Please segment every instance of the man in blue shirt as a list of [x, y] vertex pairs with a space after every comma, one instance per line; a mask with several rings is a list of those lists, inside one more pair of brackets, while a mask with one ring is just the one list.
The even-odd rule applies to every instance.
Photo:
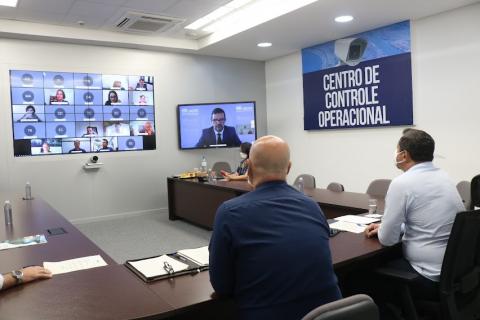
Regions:
[[401, 241], [405, 260], [395, 261], [392, 266], [408, 271], [415, 272], [421, 275], [418, 285], [420, 289], [425, 289], [426, 295], [433, 295], [436, 290], [436, 285], [439, 281], [443, 258], [454, 220], [457, 213], [466, 210], [454, 184], [443, 170], [435, 167], [432, 162], [435, 144], [433, 138], [426, 132], [414, 129], [405, 129], [398, 143], [395, 158], [396, 166], [405, 172], [393, 180], [390, 185], [385, 200], [385, 211], [381, 224], [370, 224], [365, 231], [367, 237], [378, 235], [379, 241], [386, 246], [391, 246]]
[[280, 138], [273, 136], [266, 136], [257, 140], [253, 145], [250, 152], [248, 178], [256, 190], [223, 203], [217, 211], [210, 246], [210, 280], [217, 294], [233, 297], [237, 303], [239, 319], [299, 319], [317, 306], [339, 299], [341, 295], [333, 269], [329, 244], [329, 228], [325, 218], [317, 203], [294, 189], [286, 183], [286, 177], [291, 167], [288, 145]]

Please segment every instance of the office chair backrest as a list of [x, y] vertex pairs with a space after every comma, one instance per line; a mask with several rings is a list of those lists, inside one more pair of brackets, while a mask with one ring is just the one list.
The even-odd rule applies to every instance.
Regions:
[[471, 181], [471, 209], [473, 209], [476, 207], [480, 207], [480, 175], [476, 175]]
[[439, 286], [442, 311], [446, 319], [459, 320], [470, 319], [468, 320], [480, 319], [480, 210], [468, 211], [457, 214], [450, 236], [443, 261]]
[[215, 171], [217, 175], [219, 175], [221, 170], [223, 170], [227, 172], [232, 172], [230, 164], [226, 162], [215, 162], [212, 167], [212, 171]]
[[461, 198], [465, 206], [466, 210], [470, 210], [472, 209], [471, 204], [471, 183], [468, 181], [460, 181], [456, 186], [456, 187]]
[[384, 198], [385, 197], [391, 181], [390, 179], [376, 179], [371, 182], [368, 187], [366, 193], [372, 196]]
[[335, 182], [331, 182], [327, 187], [327, 189], [331, 191], [340, 192], [344, 191], [344, 186], [342, 184]]
[[298, 182], [301, 176], [303, 179], [304, 187], [309, 188], [316, 188], [316, 186], [315, 177], [309, 174], [299, 174], [301, 175], [297, 176], [295, 180], [293, 185], [296, 186], [298, 186]]
[[304, 320], [375, 320], [379, 319], [379, 315], [377, 306], [369, 296], [362, 294], [358, 294], [323, 305], [313, 310], [301, 319]]

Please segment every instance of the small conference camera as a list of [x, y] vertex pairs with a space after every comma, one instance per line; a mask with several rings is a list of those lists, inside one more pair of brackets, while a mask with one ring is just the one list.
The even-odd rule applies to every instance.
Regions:
[[334, 50], [337, 57], [341, 62], [341, 65], [345, 65], [354, 66], [361, 62], [363, 55], [368, 43], [365, 39], [361, 38], [346, 38], [344, 39], [340, 39], [335, 41], [335, 46]]
[[91, 163], [97, 163], [98, 159], [98, 156], [95, 155], [93, 156], [89, 159]]

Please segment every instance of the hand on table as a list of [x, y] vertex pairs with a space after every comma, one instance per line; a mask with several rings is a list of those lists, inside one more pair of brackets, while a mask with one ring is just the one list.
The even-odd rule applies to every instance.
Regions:
[[379, 223], [373, 223], [369, 225], [368, 225], [365, 230], [364, 233], [365, 234], [367, 238], [371, 238], [377, 236], [380, 225]]

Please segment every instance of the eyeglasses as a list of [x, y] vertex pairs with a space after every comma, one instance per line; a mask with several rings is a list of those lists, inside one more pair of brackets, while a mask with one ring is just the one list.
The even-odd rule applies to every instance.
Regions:
[[166, 272], [171, 275], [172, 274], [174, 273], [174, 270], [172, 266], [166, 261], [165, 260], [164, 265], [163, 267]]
[[218, 119], [212, 119], [212, 122], [224, 122], [225, 120], [225, 118], [222, 118]]

